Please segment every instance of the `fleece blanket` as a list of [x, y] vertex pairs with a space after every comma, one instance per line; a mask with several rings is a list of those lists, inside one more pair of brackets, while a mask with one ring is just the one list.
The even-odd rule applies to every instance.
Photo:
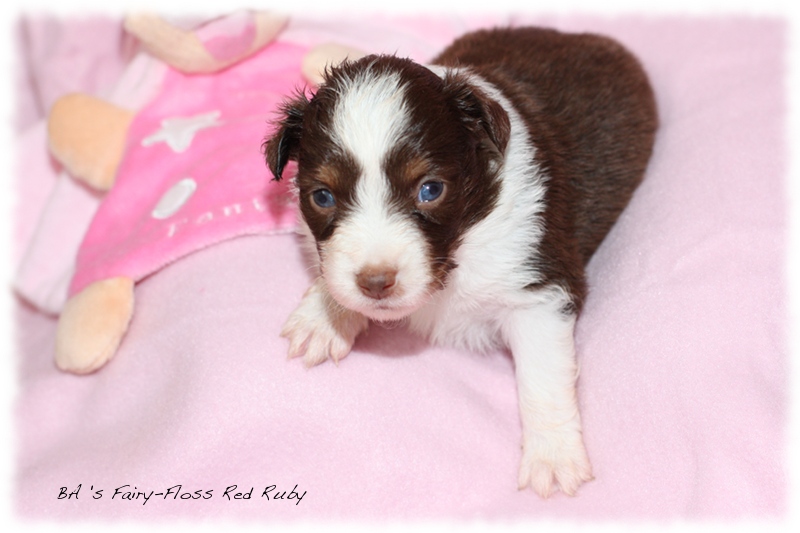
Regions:
[[[27, 519], [192, 520], [222, 518], [269, 521], [304, 520], [514, 519], [635, 520], [778, 518], [786, 513], [785, 428], [787, 413], [787, 365], [785, 273], [787, 141], [785, 137], [787, 24], [778, 19], [629, 17], [614, 19], [517, 15], [467, 19], [441, 16], [412, 19], [295, 16], [280, 39], [304, 47], [331, 40], [373, 51], [393, 51], [424, 61], [463, 31], [492, 24], [541, 24], [569, 31], [593, 31], [616, 37], [640, 58], [654, 86], [661, 119], [654, 155], [642, 186], [589, 265], [590, 295], [578, 324], [579, 392], [586, 444], [596, 477], [571, 498], [559, 494], [546, 501], [516, 487], [520, 434], [512, 360], [506, 352], [479, 354], [433, 347], [402, 329], [372, 326], [343, 362], [309, 369], [286, 359], [287, 342], [277, 336], [284, 319], [299, 301], [309, 281], [294, 235], [250, 236], [229, 240], [184, 257], [137, 283], [135, 318], [114, 360], [89, 377], [60, 373], [52, 363], [55, 319], [20, 299], [17, 311], [20, 386], [16, 405], [15, 513]], [[47, 219], [48, 197], [62, 180], [47, 158], [46, 146], [23, 152], [38, 173], [20, 175], [16, 259], [44, 231], [36, 220]], [[27, 81], [42, 86], [51, 82], [59, 59], [26, 54]], [[95, 21], [110, 32], [63, 32], [64, 38], [86, 39], [81, 46], [44, 48], [56, 52], [95, 53], [90, 36], [115, 35], [119, 21]], [[22, 141], [41, 135], [41, 99], [19, 122]], [[88, 194], [76, 209], [91, 211], [99, 200]], [[30, 30], [23, 49], [42, 50]], [[78, 89], [91, 91], [101, 79], [95, 76]], [[106, 55], [96, 65], [120, 71]], [[65, 244], [60, 259], [76, 252]]]

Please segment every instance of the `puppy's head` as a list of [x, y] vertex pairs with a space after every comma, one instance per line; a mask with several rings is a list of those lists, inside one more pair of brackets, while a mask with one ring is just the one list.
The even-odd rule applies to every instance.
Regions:
[[455, 254], [464, 232], [492, 210], [499, 193], [498, 177], [510, 129], [508, 117], [502, 107], [468, 82], [468, 77], [452, 72], [439, 75], [412, 61], [391, 56], [370, 56], [329, 69], [324, 82], [310, 100], [301, 94], [284, 105], [276, 133], [265, 143], [267, 162], [276, 179], [280, 179], [288, 160], [298, 161], [297, 183], [301, 212], [316, 242], [322, 272], [331, 295], [344, 306], [375, 320], [396, 320], [409, 315], [425, 303], [434, 291], [445, 286], [450, 271], [456, 266]]

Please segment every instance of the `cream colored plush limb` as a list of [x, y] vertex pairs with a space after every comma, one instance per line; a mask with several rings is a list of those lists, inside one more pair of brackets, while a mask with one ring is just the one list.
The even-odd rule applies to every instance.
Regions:
[[56, 364], [60, 369], [79, 374], [84, 374], [92, 372], [103, 366], [115, 353], [128, 327], [134, 308], [134, 281], [124, 277], [117, 277], [96, 282], [88, 286], [69, 300], [63, 310], [58, 323], [56, 338]]
[[138, 38], [149, 54], [184, 72], [202, 72], [214, 65], [214, 71], [216, 67], [216, 63], [197, 37], [189, 31], [183, 30], [174, 26], [156, 15], [147, 13], [138, 13], [127, 16], [124, 21], [124, 29]]
[[129, 14], [124, 21], [124, 29], [139, 39], [150, 54], [182, 72], [191, 73], [211, 73], [222, 69], [241, 60], [261, 48], [275, 37], [283, 28], [288, 20], [287, 16], [273, 13], [255, 12], [254, 17], [256, 30], [253, 42], [244, 54], [222, 61], [213, 57], [194, 32], [178, 28], [156, 15], [147, 13]]
[[367, 55], [364, 51], [354, 48], [334, 43], [324, 43], [311, 49], [304, 58], [302, 65], [302, 72], [305, 78], [314, 85], [319, 85], [323, 80], [323, 76], [325, 69], [329, 66], [335, 66], [347, 59], [356, 60]]
[[51, 152], [75, 178], [82, 180], [95, 189], [104, 191], [110, 189], [114, 181], [118, 165], [123, 155], [128, 129], [134, 117], [134, 113], [93, 97], [82, 94], [69, 94], [56, 101], [50, 111], [48, 122], [48, 141]]
[[255, 12], [256, 30], [256, 36], [254, 44], [253, 51], [257, 50], [275, 38], [275, 36], [283, 30], [289, 20], [288, 16], [270, 12]]

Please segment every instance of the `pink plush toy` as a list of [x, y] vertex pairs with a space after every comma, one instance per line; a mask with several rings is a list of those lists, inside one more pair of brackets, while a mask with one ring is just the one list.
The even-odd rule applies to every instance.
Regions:
[[310, 54], [302, 47], [284, 43], [267, 44], [285, 24], [285, 17], [246, 12], [212, 22], [194, 31], [182, 30], [153, 15], [133, 15], [125, 21], [125, 28], [139, 37], [149, 53], [171, 65], [160, 80], [157, 95], [135, 114], [86, 95], [68, 95], [53, 106], [49, 121], [50, 149], [72, 174], [96, 189], [110, 190], [96, 213], [78, 251], [76, 269], [57, 329], [56, 363], [61, 369], [82, 374], [98, 369], [113, 356], [128, 327], [134, 308], [134, 283], [190, 252], [239, 235], [288, 232], [295, 228], [294, 202], [286, 186], [273, 184], [260, 152], [260, 141], [268, 132], [270, 118], [285, 95], [305, 85], [302, 72], [313, 78], [325, 65], [356, 52], [329, 44]]

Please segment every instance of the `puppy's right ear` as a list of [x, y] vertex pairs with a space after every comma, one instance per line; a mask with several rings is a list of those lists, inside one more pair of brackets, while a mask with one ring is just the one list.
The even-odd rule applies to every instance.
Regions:
[[303, 117], [309, 102], [305, 94], [301, 93], [294, 98], [285, 102], [281, 107], [281, 118], [276, 122], [277, 128], [274, 134], [263, 142], [262, 149], [265, 155], [267, 164], [276, 181], [280, 180], [286, 164], [291, 160], [297, 160], [300, 139], [302, 134]]

